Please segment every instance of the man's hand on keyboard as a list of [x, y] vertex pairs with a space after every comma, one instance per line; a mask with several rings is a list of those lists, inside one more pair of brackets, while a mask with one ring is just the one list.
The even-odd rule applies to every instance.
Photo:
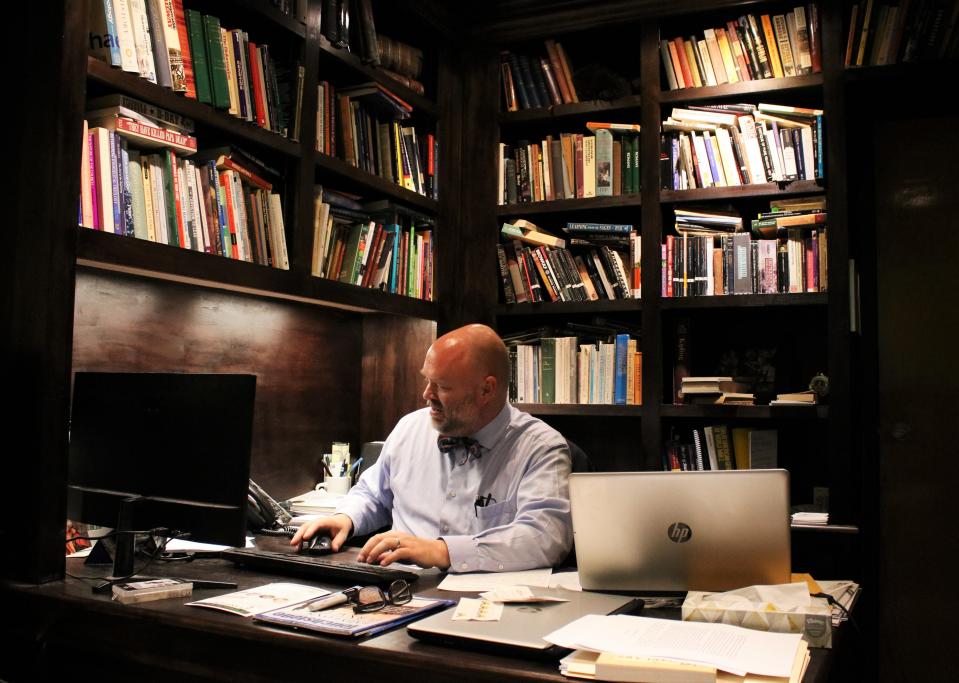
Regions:
[[388, 531], [371, 537], [364, 546], [357, 557], [358, 561], [385, 566], [395, 562], [411, 563], [425, 568], [436, 567], [442, 570], [448, 569], [450, 565], [449, 551], [445, 542], [441, 539], [429, 539], [417, 537], [404, 532]]
[[290, 545], [297, 546], [303, 541], [313, 537], [320, 529], [328, 532], [331, 538], [331, 547], [333, 552], [338, 552], [351, 533], [353, 526], [352, 520], [345, 514], [340, 513], [312, 520], [302, 525], [290, 541]]

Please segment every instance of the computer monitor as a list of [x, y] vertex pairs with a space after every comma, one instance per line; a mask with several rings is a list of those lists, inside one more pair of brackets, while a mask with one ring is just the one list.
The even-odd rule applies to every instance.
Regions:
[[68, 515], [72, 520], [115, 528], [118, 545], [114, 561], [114, 576], [126, 576], [133, 572], [133, 535], [128, 531], [164, 528], [189, 535], [190, 540], [239, 546], [244, 544], [256, 377], [252, 375], [76, 372], [74, 378], [68, 475]]

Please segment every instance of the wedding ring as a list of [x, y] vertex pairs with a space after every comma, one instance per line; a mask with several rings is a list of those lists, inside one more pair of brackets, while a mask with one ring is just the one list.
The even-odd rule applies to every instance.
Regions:
[[401, 542], [400, 538], [398, 537], [393, 537], [394, 545], [393, 549], [395, 550], [399, 549]]

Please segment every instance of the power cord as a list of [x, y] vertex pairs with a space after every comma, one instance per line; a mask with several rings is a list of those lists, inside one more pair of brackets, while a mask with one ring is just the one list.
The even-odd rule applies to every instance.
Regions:
[[140, 568], [125, 576], [120, 577], [104, 576], [82, 576], [64, 572], [68, 577], [86, 581], [100, 581], [104, 582], [94, 586], [93, 591], [100, 593], [106, 592], [115, 584], [129, 579], [143, 573], [160, 555], [165, 549], [167, 542], [186, 535], [178, 531], [172, 531], [165, 528], [156, 528], [151, 530], [139, 531], [115, 531], [103, 537], [120, 533], [143, 533], [155, 535], [163, 531], [166, 538], [162, 543], [158, 543], [146, 562]]
[[830, 605], [836, 607], [841, 611], [844, 618], [853, 628], [859, 637], [862, 638], [862, 633], [858, 625], [852, 617], [850, 613], [841, 603], [828, 593], [821, 592], [819, 593], [811, 593], [811, 597], [817, 597], [825, 599]]

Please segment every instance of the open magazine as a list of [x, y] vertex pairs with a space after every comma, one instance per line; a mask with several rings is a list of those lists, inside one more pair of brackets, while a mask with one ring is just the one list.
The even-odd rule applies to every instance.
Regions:
[[355, 614], [351, 603], [318, 611], [310, 611], [309, 605], [319, 598], [330, 595], [330, 591], [305, 585], [286, 583], [274, 583], [266, 585], [191, 602], [186, 605], [220, 610], [258, 621], [292, 628], [332, 634], [358, 637], [375, 634], [416, 619], [454, 604], [451, 600], [424, 598], [414, 596], [410, 602], [402, 605], [388, 605], [379, 611]]

